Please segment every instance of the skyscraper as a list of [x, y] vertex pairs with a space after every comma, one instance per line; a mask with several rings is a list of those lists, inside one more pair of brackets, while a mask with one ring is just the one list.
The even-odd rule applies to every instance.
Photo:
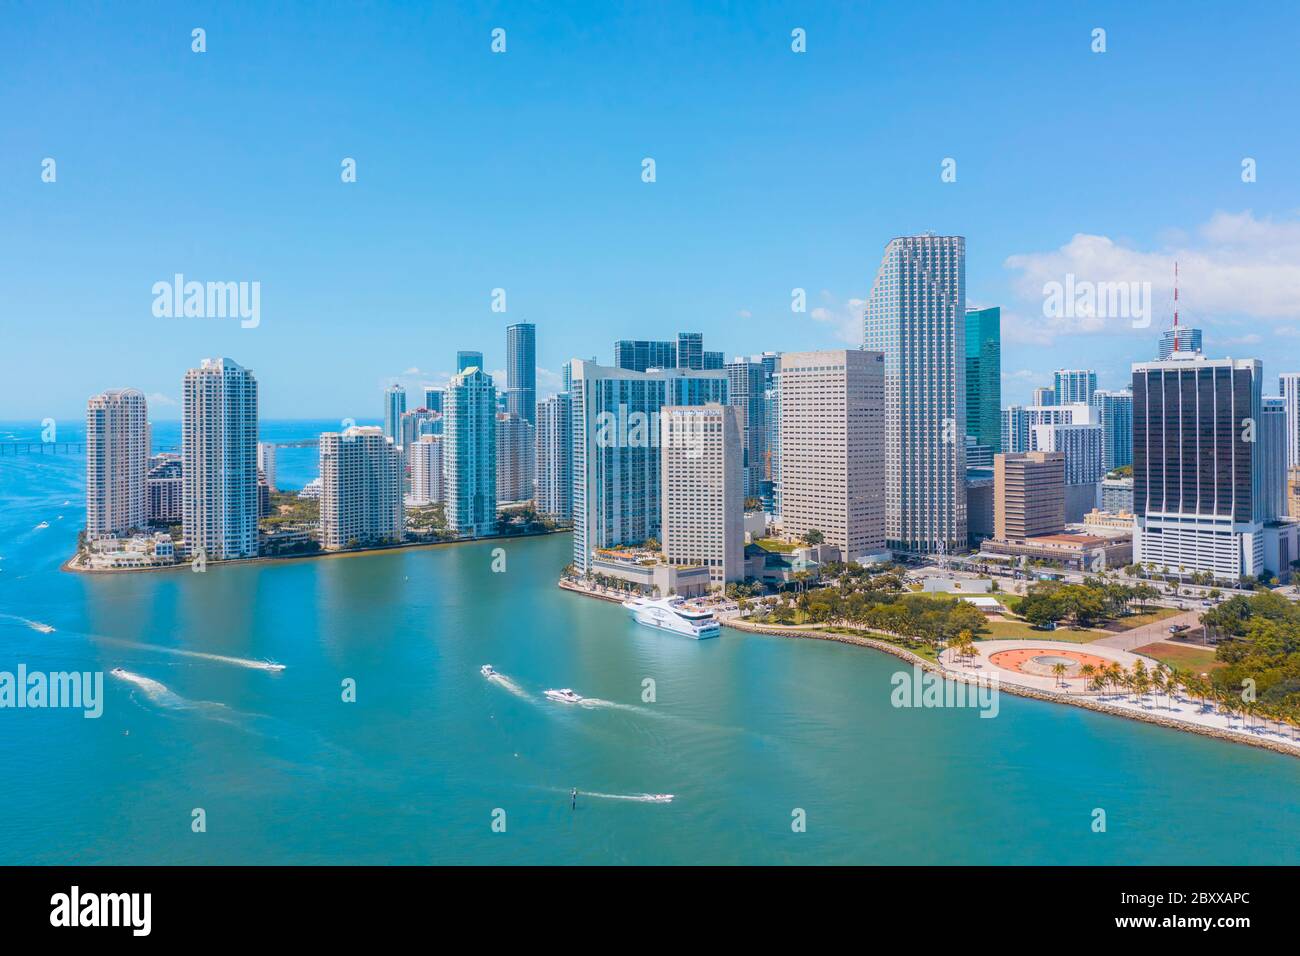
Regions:
[[440, 387], [426, 386], [423, 391], [423, 407], [435, 412], [441, 413], [443, 409], [444, 393], [444, 389]]
[[395, 383], [387, 388], [384, 395], [384, 420], [383, 435], [399, 446], [401, 443], [401, 419], [406, 410], [406, 393], [404, 388]]
[[777, 370], [769, 378], [770, 383], [764, 393], [766, 432], [765, 440], [766, 466], [764, 485], [764, 510], [779, 521], [781, 513], [781, 440], [780, 429], [781, 417], [779, 355]]
[[[887, 246], [866, 305], [864, 317], [864, 348], [884, 354], [886, 401], [886, 488], [887, 539], [891, 548], [914, 552], [949, 553], [967, 548], [965, 472], [966, 399], [965, 378], [965, 247], [963, 237], [927, 235], [894, 238]], [[783, 448], [783, 477], [788, 479], [790, 452]], [[787, 479], [784, 491], [788, 503], [790, 488]]]
[[264, 476], [266, 484], [271, 491], [278, 491], [277, 480], [277, 446], [271, 442], [259, 442], [257, 448], [257, 466]]
[[570, 394], [566, 391], [539, 402], [536, 431], [536, 508], [539, 513], [562, 523], [572, 518], [572, 427]]
[[1206, 571], [1232, 580], [1263, 571], [1263, 469], [1259, 467], [1258, 425], [1262, 416], [1261, 378], [1263, 365], [1257, 360], [1208, 359], [1200, 354], [1177, 352], [1169, 360], [1133, 364], [1134, 437], [1133, 448], [1135, 535], [1134, 560], [1174, 571]]
[[1097, 410], [1099, 422], [1103, 430], [1103, 454], [1102, 465], [1106, 472], [1132, 463], [1133, 407], [1133, 396], [1129, 390], [1116, 391], [1098, 390], [1093, 393], [1091, 404]]
[[738, 358], [724, 366], [728, 379], [728, 403], [743, 410], [739, 423], [742, 436], [742, 451], [745, 471], [744, 492], [746, 497], [760, 498], [765, 474], [765, 456], [766, 420], [764, 395], [766, 376], [761, 362]]
[[321, 547], [327, 551], [368, 545], [400, 543], [404, 535], [404, 511], [402, 493], [402, 464], [400, 449], [376, 426], [352, 426], [341, 432], [324, 432], [319, 437], [319, 466], [321, 482], [320, 513]]
[[498, 502], [515, 502], [532, 500], [535, 468], [536, 440], [534, 425], [513, 412], [496, 414], [496, 494]]
[[677, 367], [682, 369], [697, 370], [704, 370], [703, 334], [696, 332], [678, 332], [676, 352], [677, 360]]
[[965, 314], [965, 361], [967, 424], [966, 434], [974, 438], [976, 443], [989, 449], [995, 454], [1001, 450], [1001, 367], [1000, 344], [1000, 307], [968, 309]]
[[702, 368], [705, 370], [715, 370], [722, 369], [725, 364], [725, 353], [721, 351], [704, 351], [702, 359]]
[[1065, 517], [1067, 522], [1080, 522], [1086, 514], [1101, 504], [1101, 493], [1103, 442], [1103, 430], [1099, 424], [1092, 423], [1056, 424], [1033, 425], [1031, 429], [1031, 452], [1059, 452], [1064, 454], [1065, 470]]
[[457, 375], [471, 368], [483, 368], [483, 353], [479, 351], [460, 350], [456, 354]]
[[143, 530], [150, 519], [147, 480], [150, 456], [147, 406], [144, 394], [135, 388], [110, 390], [90, 398], [87, 403], [86, 420], [86, 537], [90, 540], [124, 534], [135, 529]]
[[711, 583], [719, 585], [744, 579], [744, 475], [742, 442], [738, 408], [712, 403], [697, 407], [664, 406], [659, 417], [661, 462], [662, 515], [661, 519], [662, 551], [671, 565], [707, 566]]
[[993, 468], [994, 486], [994, 538], [1005, 541], [1021, 540], [1027, 537], [1061, 532], [1065, 523], [1065, 456], [1063, 452], [1040, 451], [1017, 453], [1003, 453], [995, 456]]
[[534, 425], [536, 417], [536, 332], [534, 323], [516, 323], [507, 327], [507, 411]]
[[426, 505], [444, 502], [443, 460], [444, 440], [441, 436], [423, 435], [411, 443], [407, 451], [410, 462], [411, 474], [411, 501], [417, 505]]
[[1032, 405], [1047, 406], [1058, 404], [1058, 400], [1053, 388], [1045, 386], [1034, 387], [1033, 394]]
[[1260, 469], [1263, 473], [1263, 484], [1262, 488], [1263, 508], [1260, 520], [1266, 523], [1276, 521], [1288, 515], [1286, 403], [1283, 397], [1266, 396], [1261, 399], [1261, 416], [1258, 438], [1260, 453]]
[[885, 477], [887, 422], [885, 358], [878, 352], [855, 350], [829, 350], [785, 353], [780, 358], [780, 443], [781, 521], [783, 532], [798, 537], [813, 531], [822, 532], [824, 543], [836, 549], [842, 561], [855, 561], [882, 553], [886, 546], [887, 510]]
[[228, 358], [204, 359], [200, 367], [188, 370], [184, 376], [182, 423], [183, 535], [191, 554], [203, 553], [209, 560], [254, 557], [258, 552], [258, 519], [259, 513], [257, 459], [258, 417], [258, 387], [254, 375]]
[[1062, 405], [1069, 404], [1089, 404], [1097, 387], [1097, 378], [1095, 370], [1059, 369], [1054, 374], [1054, 403]]
[[1176, 330], [1171, 328], [1163, 331], [1160, 339], [1158, 352], [1160, 360], [1167, 360], [1175, 350], [1175, 337], [1177, 341], [1177, 351], [1198, 353], [1202, 351], [1202, 329], [1187, 327], [1180, 327]]
[[[665, 369], [677, 367], [677, 343], [665, 341], [631, 340], [620, 340], [615, 342], [614, 351], [614, 367], [635, 371], [645, 371], [651, 368]], [[594, 357], [590, 363], [595, 364]]]
[[589, 569], [593, 550], [625, 544], [639, 544], [658, 535], [661, 517], [659, 428], [658, 415], [665, 405], [702, 405], [710, 402], [727, 403], [727, 379], [725, 373], [674, 369], [640, 372], [600, 366], [574, 359], [572, 390], [573, 534], [574, 564], [581, 573]]
[[1300, 467], [1300, 372], [1284, 373], [1279, 376], [1279, 392], [1284, 402], [1286, 421], [1286, 435], [1288, 464], [1290, 468]]
[[460, 536], [484, 536], [494, 534], [497, 525], [496, 508], [496, 425], [495, 388], [492, 378], [479, 367], [473, 365], [452, 378], [445, 397], [444, 420], [444, 482], [447, 527]]

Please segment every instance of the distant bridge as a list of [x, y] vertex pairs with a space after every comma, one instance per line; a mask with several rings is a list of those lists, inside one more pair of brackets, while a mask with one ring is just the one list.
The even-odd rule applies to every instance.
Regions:
[[0, 457], [12, 455], [33, 454], [85, 454], [84, 442], [69, 442], [13, 441], [11, 442], [0, 442]]

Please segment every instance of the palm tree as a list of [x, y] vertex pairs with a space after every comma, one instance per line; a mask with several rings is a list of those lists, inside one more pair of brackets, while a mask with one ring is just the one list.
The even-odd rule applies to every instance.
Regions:
[[1097, 673], [1097, 669], [1094, 664], [1086, 663], [1081, 666], [1081, 673], [1085, 680], [1085, 686], [1091, 689], [1095, 674]]
[[1052, 670], [1056, 678], [1056, 683], [1058, 687], [1064, 684], [1063, 676], [1066, 672], [1066, 668], [1065, 664], [1059, 662], [1053, 665]]

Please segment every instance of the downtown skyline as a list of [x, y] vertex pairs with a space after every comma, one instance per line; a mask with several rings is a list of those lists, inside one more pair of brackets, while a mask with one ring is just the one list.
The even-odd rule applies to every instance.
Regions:
[[[1100, 389], [1124, 388], [1130, 363], [1155, 358], [1150, 337], [1168, 324], [1173, 260], [1180, 261], [1182, 322], [1203, 329], [1212, 354], [1269, 356], [1268, 378], [1300, 365], [1294, 302], [1300, 299], [1300, 186], [1282, 173], [1298, 134], [1281, 113], [1297, 82], [1278, 70], [1297, 28], [1242, 18], [1207, 21], [1103, 4], [1085, 13], [1047, 12], [994, 24], [955, 4], [929, 8], [814, 12], [774, 5], [741, 29], [680, 6], [662, 21], [594, 8], [558, 20], [506, 6], [491, 21], [388, 11], [392, 32], [363, 15], [317, 14], [306, 36], [293, 9], [263, 15], [255, 32], [238, 12], [204, 16], [208, 51], [191, 53], [188, 21], [174, 16], [89, 25], [54, 11], [21, 11], [22, 26], [60, 32], [68, 58], [97, 58], [99, 48], [130, 52], [132, 68], [107, 63], [94, 90], [70, 73], [36, 71], [15, 30], [0, 41], [15, 106], [3, 163], [15, 225], [0, 240], [11, 273], [0, 313], [11, 347], [0, 360], [4, 417], [76, 419], [86, 395], [132, 383], [147, 394], [156, 421], [179, 417], [179, 392], [170, 371], [205, 353], [237, 356], [266, 380], [264, 418], [369, 417], [386, 385], [443, 384], [455, 371], [445, 339], [484, 348], [485, 371], [503, 381], [507, 355], [499, 326], [526, 321], [539, 327], [537, 399], [558, 391], [561, 364], [574, 355], [608, 360], [613, 341], [694, 329], [729, 359], [755, 351], [852, 347], [881, 247], [894, 237], [929, 230], [967, 238], [969, 305], [1003, 308], [1003, 403], [1025, 403], [1059, 364], [1097, 369]], [[1070, 275], [1093, 281], [1132, 276], [1153, 282], [1150, 327], [1044, 318], [1041, 287]], [[261, 282], [261, 322], [153, 317], [150, 288], [179, 272], [200, 281]], [[313, 106], [286, 115], [228, 78], [246, 70], [284, 79]], [[938, 15], [952, 28], [927, 56], [900, 42]], [[952, 95], [936, 102], [911, 86], [941, 56]], [[217, 157], [188, 151], [201, 127], [238, 130]], [[1225, 100], [1220, 76], [1186, 54], [1210, 41], [1235, 87]], [[104, 96], [131, 121], [106, 129], [94, 115]], [[865, 72], [853, 52], [869, 36], [881, 57]], [[498, 18], [511, 39], [504, 55], [487, 49]], [[352, 67], [345, 82], [320, 47], [334, 46]], [[1088, 49], [1094, 25], [1108, 29], [1105, 54]], [[807, 30], [808, 52], [790, 52], [789, 30]], [[356, 159], [357, 183], [340, 182], [340, 161]], [[806, 290], [807, 312], [790, 312], [791, 289]], [[656, 159], [657, 181], [641, 182], [642, 158]], [[1257, 181], [1242, 182], [1242, 158], [1257, 160]], [[57, 181], [41, 182], [41, 161], [56, 159]], [[1128, 143], [1088, 133], [1105, 121]], [[506, 290], [506, 312], [492, 312], [493, 289]], [[941, 180], [944, 159], [956, 159], [956, 182]], [[359, 66], [382, 48], [384, 68]], [[587, 90], [594, 69], [609, 93]]]

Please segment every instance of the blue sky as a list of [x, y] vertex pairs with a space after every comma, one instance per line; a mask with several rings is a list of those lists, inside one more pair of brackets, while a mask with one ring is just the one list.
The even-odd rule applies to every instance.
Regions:
[[[616, 337], [669, 338], [679, 329], [704, 331], [706, 347], [735, 354], [859, 344], [857, 309], [891, 236], [929, 230], [968, 237], [968, 304], [1004, 306], [1004, 401], [1020, 401], [1056, 367], [1097, 367], [1103, 387], [1123, 386], [1130, 362], [1150, 358], [1166, 313], [1172, 260], [1181, 261], [1183, 318], [1206, 327], [1207, 352], [1264, 358], [1266, 375], [1300, 368], [1300, 146], [1296, 118], [1300, 18], [1287, 3], [902, 3], [864, 4], [337, 4], [10, 4], [0, 39], [0, 419], [81, 416], [86, 396], [108, 387], [134, 385], [151, 396], [154, 419], [176, 418], [182, 372], [206, 355], [228, 355], [258, 373], [264, 417], [376, 417], [385, 381], [440, 381], [460, 347], [485, 351], [488, 369], [503, 369], [507, 323], [535, 321], [543, 392], [573, 355], [609, 362]], [[1152, 280], [1156, 311], [1149, 330], [1118, 322], [1051, 322], [1042, 317], [1042, 283], [1065, 275]], [[261, 282], [261, 324], [247, 330], [231, 319], [155, 318], [151, 286], [180, 272], [192, 280]], [[810, 311], [790, 312], [793, 287], [807, 289]], [[344, 157], [357, 160], [357, 183], [339, 181]], [[807, 53], [791, 52], [792, 28], [807, 30]], [[192, 28], [206, 29], [207, 53], [191, 52]], [[506, 289], [508, 312], [490, 311], [492, 289]], [[655, 158], [657, 182], [641, 182], [642, 158]], [[494, 27], [506, 29], [506, 53], [489, 50]], [[941, 161], [957, 160], [957, 182], [941, 182]], [[1257, 182], [1241, 182], [1244, 157], [1257, 161]], [[56, 159], [57, 181], [41, 182], [43, 158]], [[1106, 29], [1106, 53], [1091, 52], [1095, 27]]]

